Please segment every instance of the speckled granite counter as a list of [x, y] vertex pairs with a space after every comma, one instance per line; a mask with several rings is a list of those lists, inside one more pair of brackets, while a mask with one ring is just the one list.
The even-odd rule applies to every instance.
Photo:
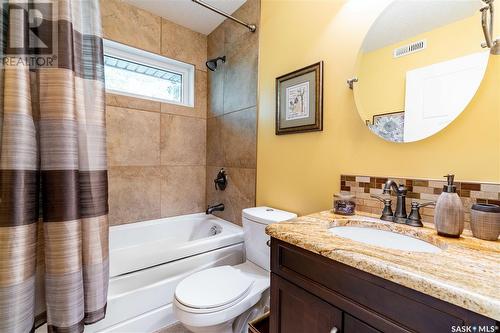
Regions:
[[[327, 211], [298, 218], [292, 221], [272, 224], [266, 227], [266, 233], [273, 237], [380, 277], [494, 319], [500, 321], [500, 241], [492, 242], [484, 241], [465, 235], [457, 239], [439, 237], [430, 225], [418, 228], [372, 219], [372, 222], [364, 222], [371, 217], [362, 216], [348, 217], [338, 216]], [[327, 231], [331, 227], [344, 225], [355, 226], [368, 226], [396, 232], [424, 240], [437, 246], [444, 250], [438, 253], [404, 252], [370, 245], [335, 236]]]

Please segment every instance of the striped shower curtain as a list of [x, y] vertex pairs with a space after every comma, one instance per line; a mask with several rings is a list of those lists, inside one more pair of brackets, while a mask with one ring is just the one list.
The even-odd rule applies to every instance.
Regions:
[[46, 322], [49, 332], [83, 332], [84, 325], [98, 321], [105, 316], [107, 295], [109, 258], [108, 254], [107, 185], [103, 61], [99, 0], [2, 0], [0, 91], [0, 333], [32, 332], [34, 328]]

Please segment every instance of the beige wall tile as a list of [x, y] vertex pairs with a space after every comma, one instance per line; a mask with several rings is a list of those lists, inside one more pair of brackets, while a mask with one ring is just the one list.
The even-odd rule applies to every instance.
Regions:
[[[256, 108], [258, 41], [258, 33], [252, 33], [238, 25], [226, 20], [208, 36], [208, 58], [214, 58], [219, 56], [226, 55], [228, 61], [224, 64], [220, 64], [215, 72], [208, 71], [207, 140], [207, 203], [212, 205], [221, 202], [225, 204], [226, 208], [224, 212], [216, 212], [217, 216], [241, 225], [241, 210], [255, 205], [256, 130]], [[260, 11], [259, 0], [249, 0], [234, 14], [238, 17], [253, 23], [259, 24]], [[228, 171], [229, 183], [226, 191], [214, 191], [213, 180], [222, 165]]]
[[127, 108], [135, 109], [154, 112], [160, 112], [160, 107], [161, 103], [156, 101], [151, 100], [132, 97], [127, 96], [118, 94], [106, 93], [106, 105]]
[[260, 0], [247, 0], [233, 15], [243, 21], [253, 24], [257, 25], [257, 30], [253, 33], [248, 30], [235, 22], [229, 20], [225, 20], [223, 24], [225, 29], [225, 43], [233, 43], [243, 39], [249, 39], [253, 35], [258, 35], [260, 26]]
[[207, 110], [207, 71], [196, 70], [195, 81], [195, 107], [199, 112], [203, 118], [206, 118]]
[[205, 66], [207, 51], [207, 36], [204, 35], [164, 19], [162, 21], [161, 54], [174, 59], [195, 65], [198, 70], [206, 71], [206, 66]]
[[446, 183], [445, 181], [441, 181], [429, 180], [429, 185], [427, 186], [434, 188], [441, 188], [441, 190]]
[[206, 68], [207, 37], [118, 0], [101, 0], [101, 7], [104, 36], [109, 39], [195, 65], [197, 69], [195, 75], [195, 107], [188, 107], [114, 94], [106, 94], [107, 109], [108, 147], [109, 162], [110, 216], [111, 224], [118, 224], [198, 212], [205, 210], [206, 158], [207, 77]]
[[206, 211], [205, 198], [205, 175], [206, 171], [205, 166], [165, 166], [161, 168], [162, 172], [161, 189], [161, 217], [165, 217], [202, 212]]
[[432, 201], [436, 201], [438, 199], [439, 195], [430, 194], [424, 193], [420, 194], [421, 200]]
[[357, 176], [355, 177], [356, 181], [357, 182], [370, 183], [370, 177], [364, 176]]
[[219, 203], [223, 203], [226, 209], [222, 212], [217, 212], [214, 214], [228, 221], [241, 225], [241, 219], [242, 209], [255, 206], [255, 178], [256, 174], [255, 169], [233, 168], [225, 168], [228, 176], [228, 185], [225, 191], [216, 191], [213, 185], [213, 180], [217, 174], [221, 167], [208, 166], [207, 169], [206, 181], [207, 197], [207, 205], [213, 205]]
[[216, 117], [207, 119], [207, 140], [206, 157], [206, 161], [207, 165], [215, 166], [220, 165], [225, 165], [224, 153], [223, 149], [222, 136], [221, 132], [222, 128], [222, 117]]
[[160, 186], [161, 174], [158, 167], [110, 167], [108, 172], [109, 192], [109, 220], [111, 225], [115, 225], [153, 219], [160, 218], [161, 214], [160, 205]]
[[[208, 75], [208, 85], [207, 89], [208, 93], [208, 97], [207, 112], [209, 118], [223, 114], [223, 95], [224, 91], [223, 89], [225, 74], [225, 64], [220, 63], [216, 71], [207, 71]], [[225, 29], [224, 24], [220, 24], [208, 37], [207, 42], [207, 58], [210, 59], [225, 55]]]
[[224, 113], [224, 88], [225, 68], [225, 64], [218, 67], [216, 71], [208, 71], [208, 79], [207, 90], [208, 94], [207, 101], [207, 117], [213, 117], [221, 115]]
[[257, 102], [257, 79], [258, 57], [258, 35], [252, 34], [249, 39], [242, 39], [234, 43], [226, 45], [226, 53], [227, 59], [225, 64], [224, 97], [224, 113], [227, 113], [255, 106]]
[[417, 186], [413, 186], [413, 188], [412, 192], [419, 193], [421, 193], [434, 194], [434, 188], [430, 187]]
[[498, 184], [481, 184], [481, 191], [484, 192], [495, 192], [500, 193], [500, 185]]
[[495, 192], [489, 192], [475, 191], [471, 191], [470, 193], [470, 197], [474, 199], [482, 199], [499, 200], [499, 193]]
[[161, 103], [161, 113], [176, 115], [194, 117], [203, 118], [202, 114], [199, 114], [197, 110], [193, 107], [191, 107], [180, 105], [169, 103]]
[[221, 24], [213, 31], [207, 36], [207, 58], [210, 59], [225, 55], [225, 34], [226, 26], [223, 24]]
[[101, 0], [100, 2], [103, 31], [104, 37], [112, 40], [155, 53], [160, 53], [161, 18], [153, 14], [130, 5], [120, 0]]
[[166, 114], [161, 114], [161, 138], [160, 142], [161, 156], [161, 165], [206, 165], [206, 120], [198, 118], [172, 115]]
[[107, 134], [108, 164], [111, 166], [152, 166], [160, 164], [160, 156], [159, 152], [160, 142], [160, 113], [144, 111], [109, 106], [106, 108]]
[[248, 109], [227, 114], [222, 117], [222, 125], [221, 136], [225, 160], [225, 164], [232, 167], [255, 168], [256, 166], [256, 108], [253, 107]]

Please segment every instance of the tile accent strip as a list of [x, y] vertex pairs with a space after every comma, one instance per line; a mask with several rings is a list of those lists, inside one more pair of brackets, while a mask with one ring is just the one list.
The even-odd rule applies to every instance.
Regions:
[[[350, 192], [356, 195], [357, 210], [368, 213], [380, 214], [384, 205], [377, 200], [370, 197], [373, 194], [380, 195], [385, 182], [390, 178], [386, 177], [360, 176], [350, 175], [341, 175], [341, 190]], [[457, 192], [461, 198], [465, 208], [465, 228], [470, 230], [470, 211], [473, 204], [478, 203], [487, 203], [500, 205], [500, 184], [473, 182], [456, 182]], [[396, 178], [390, 177], [399, 184], [404, 184], [408, 187], [407, 203], [407, 210], [410, 211], [410, 206], [412, 201], [422, 202], [436, 201], [443, 188], [445, 181], [426, 179]], [[434, 213], [434, 207], [426, 207], [421, 209], [421, 214], [424, 222], [433, 223]], [[395, 206], [395, 196], [393, 200]]]

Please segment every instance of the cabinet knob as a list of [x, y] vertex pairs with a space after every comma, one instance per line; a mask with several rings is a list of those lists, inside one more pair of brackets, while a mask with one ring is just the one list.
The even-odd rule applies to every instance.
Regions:
[[334, 326], [330, 331], [330, 333], [338, 333], [339, 332], [337, 327]]

